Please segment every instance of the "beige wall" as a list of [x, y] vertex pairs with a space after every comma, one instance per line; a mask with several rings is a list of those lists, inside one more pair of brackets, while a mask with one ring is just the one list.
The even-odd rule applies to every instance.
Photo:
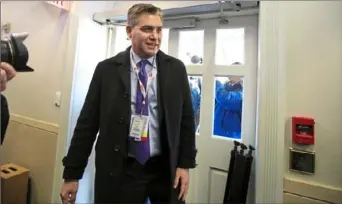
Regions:
[[2, 164], [12, 162], [29, 169], [32, 183], [31, 204], [47, 203], [50, 202], [53, 184], [53, 176], [54, 168], [57, 137], [57, 133], [48, 131], [43, 129], [31, 126], [31, 122], [26, 123], [11, 121], [8, 128], [7, 138], [6, 139], [3, 146], [0, 151], [0, 160]]
[[11, 113], [52, 123], [58, 124], [59, 120], [59, 108], [54, 105], [55, 93], [61, 89], [63, 83], [64, 61], [65, 57], [64, 53], [67, 46], [67, 31], [68, 13], [45, 3], [37, 1], [30, 2], [14, 1], [15, 2], [1, 1], [1, 22], [8, 22], [12, 23], [12, 32], [29, 32], [30, 36], [25, 41], [29, 51], [29, 64], [36, 70], [32, 73], [20, 73], [15, 80], [12, 81], [5, 94], [8, 98]]
[[[300, 194], [311, 197], [337, 203], [342, 201], [342, 162], [341, 158], [342, 154], [342, 88], [341, 84], [342, 70], [342, 1], [328, 2], [324, 1], [308, 2], [300, 2], [290, 1], [281, 3], [283, 13], [285, 41], [285, 60], [287, 84], [286, 92], [287, 100], [287, 116], [289, 120], [286, 127], [285, 150], [285, 178], [291, 181], [299, 181], [292, 185], [285, 185], [284, 190], [291, 193]], [[316, 171], [314, 175], [303, 175], [289, 171], [289, 167], [288, 163], [289, 159], [288, 148], [292, 146], [291, 141], [291, 115], [308, 116], [314, 117], [316, 121], [316, 140], [315, 145], [305, 149], [310, 149], [316, 152]], [[324, 189], [312, 190], [308, 191], [311, 187], [317, 185]], [[285, 198], [290, 199], [288, 193]], [[304, 191], [297, 191], [301, 189]]]
[[[36, 71], [32, 73], [20, 73], [10, 84], [4, 94], [8, 99], [11, 115], [11, 121], [4, 144], [0, 149], [0, 163], [11, 162], [30, 168], [33, 185], [32, 203], [50, 203], [52, 196], [55, 203], [59, 201], [59, 191], [62, 178], [62, 158], [65, 154], [69, 128], [69, 119], [70, 113], [72, 84], [75, 66], [76, 52], [79, 25], [78, 21], [82, 19], [91, 19], [93, 13], [107, 9], [112, 8], [113, 2], [100, 2], [78, 1], [73, 3], [71, 12], [67, 12], [41, 1], [26, 2], [22, 1], [1, 1], [1, 23], [11, 22], [12, 26], [11, 32], [29, 32], [30, 36], [25, 41], [30, 53], [29, 63]], [[54, 105], [56, 91], [62, 92], [62, 103], [60, 108]], [[17, 149], [18, 145], [23, 149]], [[46, 167], [45, 171], [41, 170]]]
[[32, 203], [49, 203], [51, 198], [56, 154], [57, 137], [59, 129], [60, 112], [60, 108], [54, 105], [54, 99], [56, 91], [62, 91], [63, 81], [65, 55], [65, 51], [67, 47], [67, 29], [69, 14], [58, 9], [41, 1], [22, 2], [14, 1], [1, 1], [1, 23], [11, 22], [12, 32], [29, 32], [30, 36], [26, 39], [25, 43], [29, 50], [29, 63], [36, 71], [32, 73], [19, 73], [15, 79], [11, 81], [4, 95], [7, 97], [11, 114], [11, 119], [3, 146], [0, 149], [0, 163], [12, 162], [23, 166], [29, 169], [32, 180]]

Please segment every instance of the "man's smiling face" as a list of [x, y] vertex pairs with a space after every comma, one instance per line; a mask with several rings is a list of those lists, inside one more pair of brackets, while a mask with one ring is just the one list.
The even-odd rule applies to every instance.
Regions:
[[153, 56], [157, 53], [159, 49], [161, 44], [162, 34], [162, 26], [163, 28], [162, 20], [160, 16], [147, 13], [144, 13], [139, 16], [136, 26], [135, 24], [132, 28], [131, 26], [127, 26], [127, 35], [131, 38], [133, 51], [138, 55], [143, 58], [148, 58]]

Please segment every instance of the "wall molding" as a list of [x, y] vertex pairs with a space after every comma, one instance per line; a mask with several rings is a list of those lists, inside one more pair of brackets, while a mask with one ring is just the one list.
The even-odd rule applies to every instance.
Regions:
[[13, 114], [11, 114], [10, 119], [11, 122], [14, 122], [26, 125], [32, 127], [57, 134], [59, 133], [59, 125], [57, 124], [49, 123], [45, 121], [38, 120], [31, 118], [19, 115]]
[[308, 198], [300, 195], [284, 192], [284, 203], [289, 204], [332, 204], [324, 201]]
[[285, 176], [284, 181], [284, 193], [289, 193], [294, 194], [313, 199], [326, 202], [339, 204], [342, 200], [342, 189], [336, 188], [329, 186], [325, 186], [320, 184], [314, 183], [310, 183], [298, 180], [286, 178]]
[[256, 195], [256, 203], [283, 203], [284, 152], [285, 120], [286, 107], [285, 105], [286, 93], [284, 87], [286, 78], [284, 74], [285, 70], [284, 62], [283, 43], [283, 33], [281, 30], [281, 3], [276, 1], [260, 1], [259, 24], [259, 54], [258, 77], [257, 123], [256, 152], [256, 183], [255, 187]]

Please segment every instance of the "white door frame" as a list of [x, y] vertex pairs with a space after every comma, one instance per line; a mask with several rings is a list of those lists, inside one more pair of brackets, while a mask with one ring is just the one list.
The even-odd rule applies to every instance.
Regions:
[[[273, 1], [260, 1], [259, 22], [259, 47], [258, 82], [258, 87], [257, 122], [256, 127], [257, 131], [256, 146], [256, 182], [255, 186], [256, 192], [256, 203], [283, 203], [284, 147], [285, 114], [286, 108], [285, 99], [285, 71], [283, 50], [284, 46], [282, 42], [284, 32], [281, 32], [281, 10], [280, 6], [281, 2]], [[73, 26], [77, 25], [77, 17], [71, 16], [71, 20], [68, 25], [69, 33], [69, 46], [66, 55], [66, 67], [71, 67], [65, 74], [65, 82], [63, 102], [61, 108], [61, 113], [60, 128], [57, 145], [53, 191], [52, 202], [56, 203], [60, 203], [59, 190], [62, 183], [62, 165], [61, 160], [67, 151], [66, 144], [67, 133], [69, 128], [71, 91], [73, 76], [73, 69], [75, 66], [75, 55], [78, 29]]]

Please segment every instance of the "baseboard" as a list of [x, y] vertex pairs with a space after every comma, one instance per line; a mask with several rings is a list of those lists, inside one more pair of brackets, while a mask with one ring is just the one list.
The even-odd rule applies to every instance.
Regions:
[[284, 193], [288, 193], [297, 195], [305, 197], [311, 199], [318, 200], [324, 202], [332, 203], [337, 204], [341, 204], [342, 198], [342, 189], [331, 187], [313, 183], [309, 183], [297, 180], [286, 178], [284, 178]]
[[284, 204], [332, 204], [330, 203], [314, 199], [309, 198], [294, 194], [284, 192], [284, 196], [283, 201]]
[[59, 130], [59, 125], [57, 124], [50, 123], [43, 121], [39, 120], [35, 120], [35, 119], [18, 115], [14, 114], [11, 114], [10, 119], [13, 123], [14, 122], [37, 128], [46, 131], [58, 134]]

